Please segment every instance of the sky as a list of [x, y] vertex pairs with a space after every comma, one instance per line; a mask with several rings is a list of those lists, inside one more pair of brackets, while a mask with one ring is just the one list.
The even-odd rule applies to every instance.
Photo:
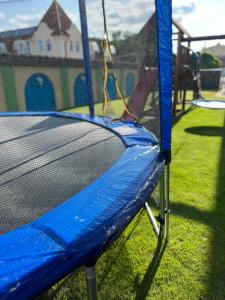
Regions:
[[[225, 6], [225, 0], [173, 0], [173, 15], [186, 29], [192, 36], [214, 35], [225, 34], [224, 18]], [[110, 29], [136, 32], [141, 28], [150, 15], [154, 10], [154, 2], [150, 0], [105, 0], [108, 20], [108, 25]], [[17, 0], [12, 0], [13, 2], [7, 4], [5, 0], [0, 0], [0, 31], [27, 27], [37, 25], [44, 13], [51, 4], [52, 0]], [[88, 10], [89, 30], [91, 36], [97, 35], [101, 36], [102, 32], [101, 0], [86, 0]], [[59, 0], [59, 2], [75, 24], [79, 27], [79, 17], [78, 0]], [[215, 44], [219, 41], [208, 41], [206, 42], [196, 42], [191, 45], [194, 50], [201, 50], [202, 47], [207, 47]], [[225, 45], [225, 39], [219, 42]]]

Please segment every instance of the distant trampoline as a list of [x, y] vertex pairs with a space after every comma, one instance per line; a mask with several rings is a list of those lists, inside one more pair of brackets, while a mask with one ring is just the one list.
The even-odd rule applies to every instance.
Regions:
[[212, 109], [216, 110], [225, 109], [225, 101], [223, 100], [205, 100], [199, 99], [201, 100], [196, 100], [192, 102], [193, 105], [197, 107], [203, 108]]

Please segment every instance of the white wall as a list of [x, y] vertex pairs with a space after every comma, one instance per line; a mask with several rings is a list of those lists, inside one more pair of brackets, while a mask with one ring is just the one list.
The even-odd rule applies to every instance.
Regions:
[[[53, 31], [46, 24], [42, 22], [37, 29], [33, 35], [32, 39], [29, 40], [30, 48], [31, 55], [39, 55], [55, 57], [64, 57], [82, 59], [83, 57], [83, 52], [81, 35], [76, 26], [72, 24], [68, 31], [69, 36], [53, 36], [51, 35]], [[47, 43], [49, 40], [51, 47], [51, 52], [47, 48]], [[42, 50], [40, 46], [41, 42], [43, 46]], [[72, 43], [72, 49], [71, 46], [71, 41]]]
[[[67, 31], [70, 36], [70, 37], [67, 43], [67, 54], [69, 58], [73, 58], [82, 59], [83, 57], [83, 51], [81, 34], [77, 28], [74, 24], [71, 24], [71, 26], [68, 31]], [[71, 50], [70, 45], [72, 41], [73, 49], [74, 50]]]

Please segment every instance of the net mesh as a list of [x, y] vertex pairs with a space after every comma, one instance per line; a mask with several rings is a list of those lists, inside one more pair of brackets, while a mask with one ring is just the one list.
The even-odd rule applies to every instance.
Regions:
[[[157, 60], [157, 42], [156, 25], [155, 6], [154, 1], [150, 1], [139, 4], [137, 0], [124, 3], [120, 1], [111, 1], [109, 0], [105, 2], [105, 12], [110, 49], [102, 50], [102, 41], [105, 37], [102, 12], [102, 1], [87, 1], [88, 26], [90, 39], [90, 50], [92, 62], [92, 71], [94, 84], [98, 87], [98, 93], [95, 93], [95, 110], [97, 114], [103, 115], [102, 106], [98, 104], [104, 102], [103, 92], [105, 88], [108, 98], [108, 109], [105, 114], [116, 118], [121, 117], [127, 120], [134, 120], [134, 114], [138, 121], [144, 124], [147, 128], [155, 133], [160, 139], [159, 114], [158, 69]], [[123, 99], [117, 89], [117, 81], [121, 89]], [[108, 71], [104, 70], [104, 57], [107, 64]], [[108, 79], [104, 88], [103, 79], [105, 75]], [[125, 100], [129, 111], [126, 110], [123, 100]], [[109, 53], [111, 49], [112, 60]]]
[[[0, 142], [1, 151], [0, 202], [1, 207], [0, 230], [4, 232], [31, 221], [64, 201], [92, 182], [113, 164], [125, 149], [120, 139], [108, 131], [85, 122], [77, 122], [61, 118], [34, 117], [0, 118], [1, 127]], [[77, 113], [89, 113], [83, 55], [83, 50], [78, 1], [66, 0], [0, 1], [0, 111], [56, 111], [64, 110]], [[105, 11], [110, 48], [101, 48], [105, 37], [103, 19], [102, 1], [86, 0], [89, 37], [89, 45], [94, 98], [94, 106], [96, 115], [110, 116], [114, 119], [137, 120], [154, 133], [160, 141], [159, 101], [156, 22], [154, 1], [133, 1], [105, 0]], [[105, 112], [103, 110], [104, 90], [107, 97]]]
[[38, 217], [49, 211], [80, 191], [98, 178], [103, 173], [115, 163], [125, 149], [123, 142], [119, 138], [109, 131], [98, 126], [82, 121], [77, 121], [73, 119], [49, 117], [0, 117], [1, 132], [0, 153], [0, 167], [1, 171], [0, 178], [0, 232], [2, 233], [34, 220]]
[[[39, 1], [35, 0], [13, 1], [0, 1], [1, 16], [0, 23], [0, 111], [49, 111], [70, 109], [70, 111], [81, 113], [89, 113], [88, 105], [89, 101], [86, 85], [83, 56], [83, 50], [78, 1], [55, 1], [49, 0]], [[136, 119], [156, 134], [160, 139], [157, 51], [157, 42], [155, 8], [155, 1], [133, 1], [105, 0], [105, 19], [109, 45], [105, 48], [101, 47], [107, 35], [104, 31], [104, 24], [102, 0], [86, 0], [86, 5], [89, 36], [89, 47], [92, 66], [92, 73], [95, 113], [99, 115], [106, 115], [115, 118]], [[27, 13], [27, 5], [32, 8]], [[107, 104], [103, 110], [103, 102]]]

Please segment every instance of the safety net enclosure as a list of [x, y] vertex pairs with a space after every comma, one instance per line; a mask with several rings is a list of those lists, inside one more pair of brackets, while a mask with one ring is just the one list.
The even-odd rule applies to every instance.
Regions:
[[221, 109], [225, 109], [225, 100], [208, 100], [198, 99], [200, 100], [196, 100], [192, 102], [193, 106], [199, 107], [202, 108], [214, 109], [216, 110]]
[[[0, 32], [0, 236], [0, 299], [31, 299], [79, 267], [85, 266], [89, 299], [96, 299], [96, 291], [94, 266], [101, 255], [132, 220], [141, 208], [145, 208], [157, 238], [168, 240], [169, 216], [169, 172], [171, 141], [172, 43], [171, 0], [141, 1], [93, 0], [65, 1], [10, 0], [0, 2], [2, 16], [0, 26], [4, 31]], [[147, 201], [160, 181], [160, 196], [156, 203], [159, 214], [156, 220]], [[26, 12], [28, 3], [32, 5], [29, 17]], [[15, 22], [7, 21], [15, 15]], [[19, 27], [12, 28], [12, 23]]]
[[[94, 107], [95, 114], [117, 118], [121, 117], [125, 120], [137, 120], [142, 123], [160, 138], [159, 86], [158, 73], [158, 66], [156, 8], [154, 1], [147, 1], [141, 5], [138, 1], [134, 1], [125, 5], [121, 2], [105, 1], [102, 8], [102, 1], [88, 1], [86, 5], [88, 24], [91, 66], [93, 85], [97, 87], [93, 91]], [[83, 111], [84, 107], [80, 106], [79, 112]]]

